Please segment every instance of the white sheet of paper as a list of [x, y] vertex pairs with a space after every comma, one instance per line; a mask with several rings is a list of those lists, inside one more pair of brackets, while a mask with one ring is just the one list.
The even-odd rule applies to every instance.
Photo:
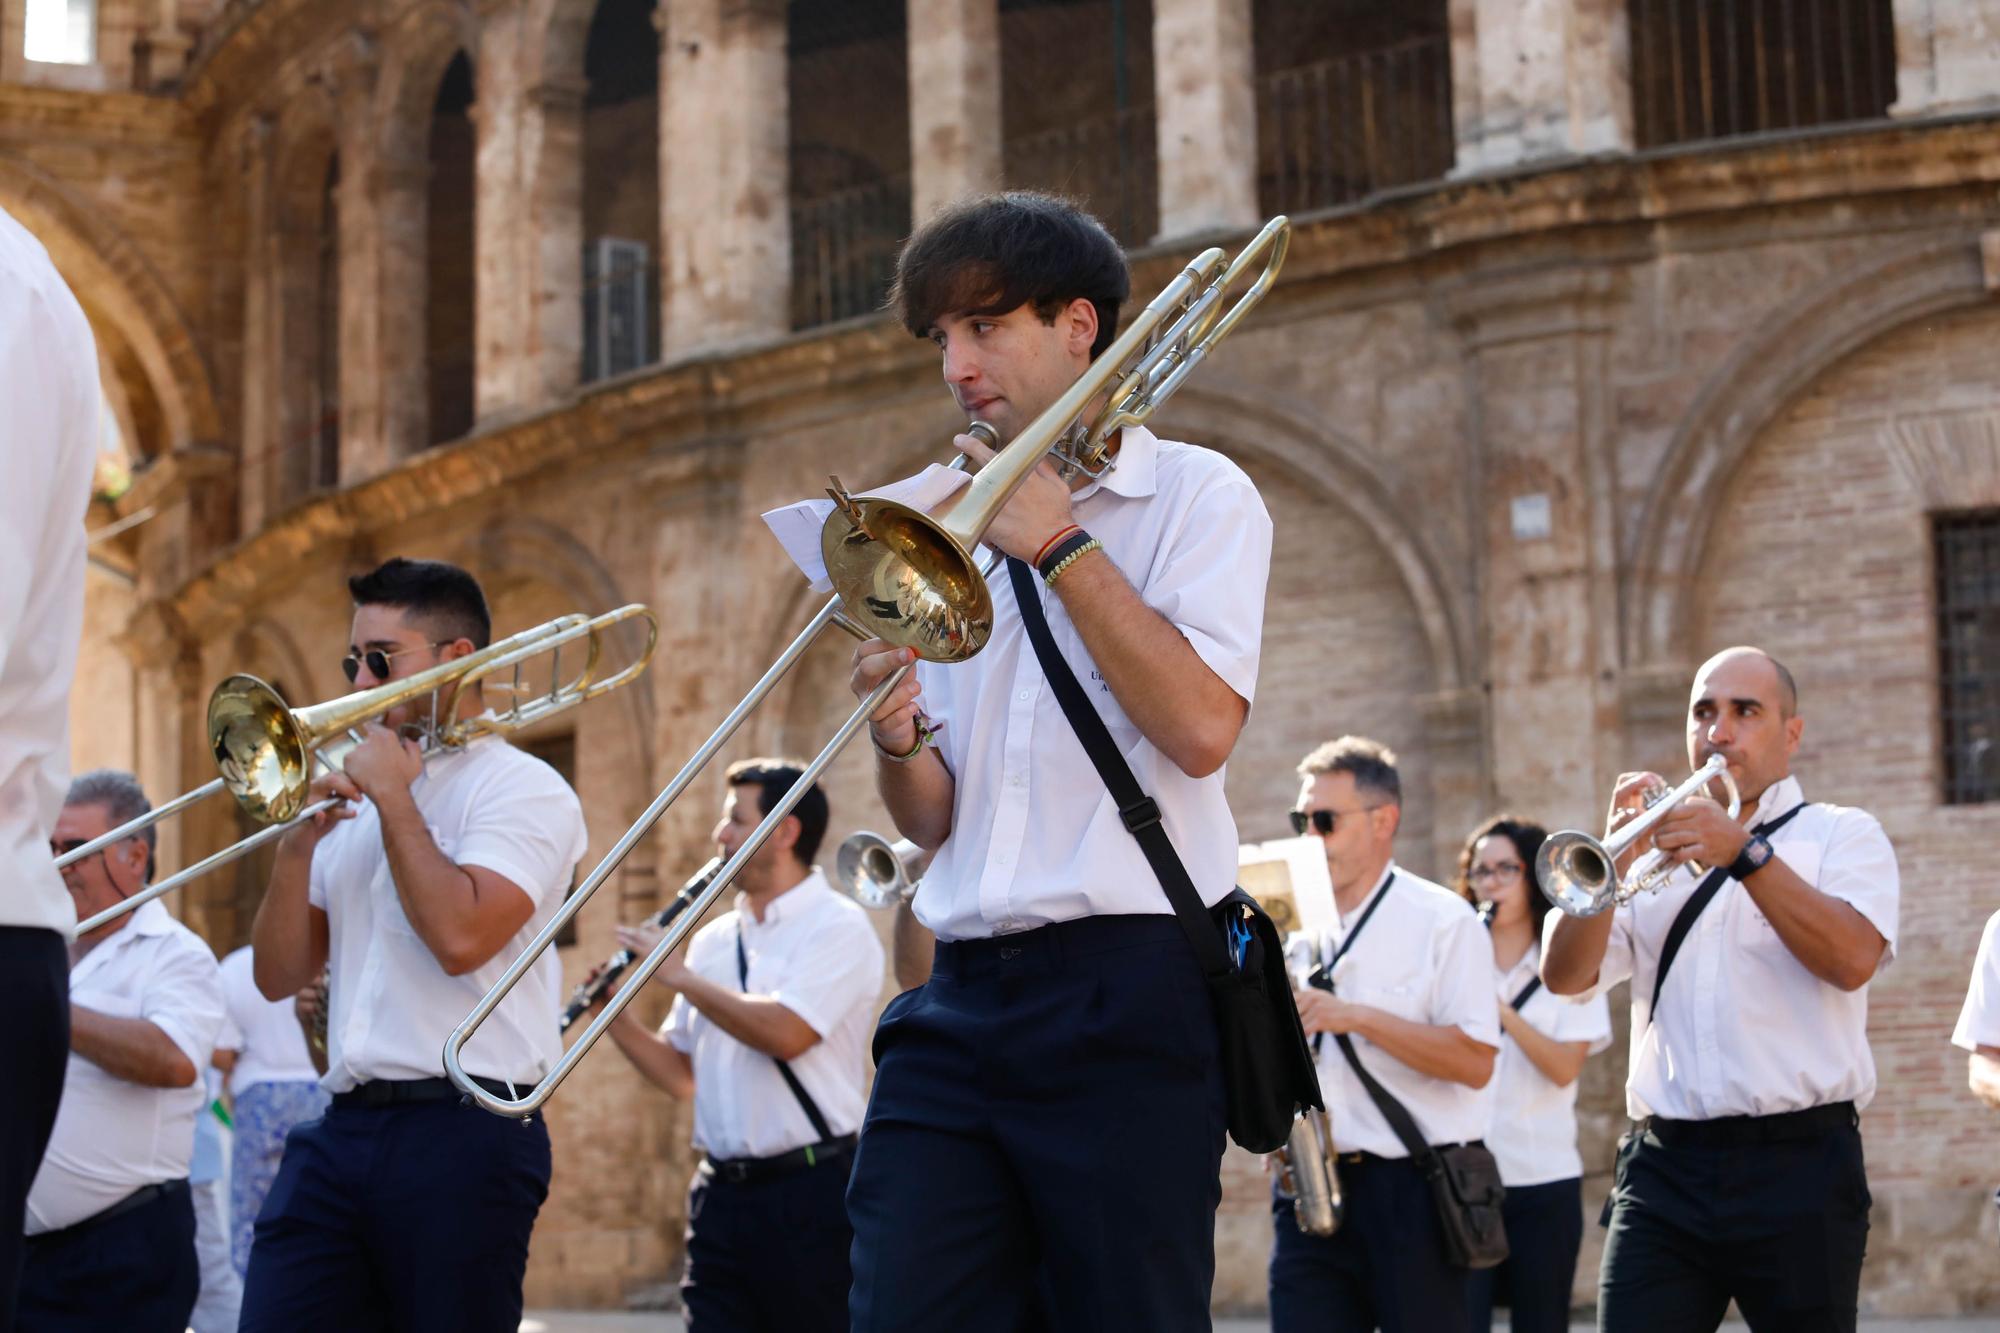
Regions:
[[[807, 577], [814, 592], [829, 592], [831, 588], [821, 551], [821, 533], [826, 517], [835, 508], [831, 498], [801, 501], [767, 511], [760, 516], [800, 571]], [[970, 473], [934, 463], [917, 476], [854, 494], [891, 499], [928, 514], [972, 479]]]
[[1331, 881], [1325, 858], [1325, 849], [1318, 836], [1308, 835], [1243, 845], [1239, 849], [1239, 867], [1264, 864], [1282, 865], [1298, 917], [1297, 929], [1316, 939], [1335, 928], [1336, 918]]

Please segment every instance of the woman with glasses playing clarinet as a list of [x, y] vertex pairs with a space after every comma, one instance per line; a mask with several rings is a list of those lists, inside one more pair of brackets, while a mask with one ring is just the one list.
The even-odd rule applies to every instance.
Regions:
[[1568, 1330], [1571, 1293], [1582, 1232], [1581, 1169], [1575, 1115], [1578, 1077], [1588, 1056], [1608, 1047], [1611, 1035], [1608, 1005], [1601, 995], [1576, 1004], [1543, 989], [1538, 976], [1542, 924], [1551, 904], [1534, 886], [1533, 865], [1546, 833], [1543, 827], [1503, 814], [1476, 827], [1461, 849], [1456, 887], [1477, 908], [1490, 930], [1502, 1036], [1495, 1077], [1487, 1090], [1494, 1101], [1487, 1144], [1496, 1157], [1506, 1191], [1503, 1209], [1511, 1255], [1500, 1267], [1472, 1272], [1469, 1295], [1470, 1328], [1487, 1333], [1496, 1301], [1510, 1306], [1512, 1333]]

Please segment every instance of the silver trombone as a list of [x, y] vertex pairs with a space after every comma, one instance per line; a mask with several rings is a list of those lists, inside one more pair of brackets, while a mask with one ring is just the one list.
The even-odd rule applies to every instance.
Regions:
[[[208, 741], [221, 775], [61, 856], [54, 862], [60, 870], [225, 790], [265, 827], [78, 923], [78, 933], [87, 933], [259, 848], [340, 803], [339, 797], [305, 804], [315, 773], [335, 771], [361, 737], [360, 727], [403, 703], [431, 694], [431, 712], [422, 732], [426, 758], [440, 750], [457, 748], [482, 735], [513, 733], [627, 684], [646, 669], [657, 643], [657, 621], [645, 606], [632, 604], [598, 616], [566, 615], [498, 641], [481, 650], [402, 679], [313, 706], [292, 709], [270, 685], [248, 674], [228, 677], [212, 693], [208, 709]], [[598, 680], [604, 631], [633, 618], [644, 622], [648, 641], [636, 660], [615, 674]], [[505, 710], [454, 721], [458, 700], [468, 688], [503, 670], [512, 670], [515, 701]], [[542, 653], [552, 653], [551, 688], [523, 699], [522, 666]], [[586, 641], [586, 661], [575, 677], [561, 680], [561, 648], [579, 639]]]
[[1722, 755], [1716, 754], [1675, 789], [1656, 788], [1647, 794], [1645, 809], [1602, 840], [1580, 830], [1559, 831], [1547, 837], [1536, 858], [1535, 872], [1538, 885], [1552, 904], [1568, 915], [1585, 918], [1629, 901], [1639, 893], [1657, 890], [1676, 867], [1669, 854], [1656, 848], [1643, 855], [1620, 877], [1615, 863], [1681, 802], [1704, 791], [1711, 782], [1720, 781], [1728, 792], [1727, 811], [1732, 819], [1740, 812], [1740, 796]]
[[[1289, 221], [1274, 217], [1233, 260], [1217, 247], [1205, 251], [1171, 282], [1055, 402], [982, 466], [941, 519], [881, 497], [852, 496], [833, 480], [834, 509], [823, 526], [821, 547], [836, 594], [810, 621], [448, 1037], [442, 1063], [453, 1082], [472, 1102], [496, 1114], [525, 1118], [540, 1108], [638, 993], [912, 668], [899, 667], [863, 700], [711, 881], [638, 964], [636, 978], [616, 993], [537, 1085], [518, 1098], [501, 1098], [474, 1081], [460, 1062], [464, 1046], [638, 842], [713, 759], [813, 643], [830, 627], [912, 648], [927, 661], [961, 661], [982, 649], [993, 629], [992, 600], [975, 553], [984, 532], [1022, 483], [1048, 457], [1067, 471], [1098, 475], [1113, 464], [1117, 430], [1143, 424], [1272, 287], [1289, 243]], [[1224, 295], [1247, 277], [1249, 286], [1228, 304]], [[1086, 423], [1086, 415], [1100, 398], [1104, 404]]]
[[836, 853], [834, 879], [837, 885], [863, 906], [875, 910], [888, 909], [912, 897], [932, 854], [908, 839], [892, 840], [864, 829], [853, 834], [843, 841]]

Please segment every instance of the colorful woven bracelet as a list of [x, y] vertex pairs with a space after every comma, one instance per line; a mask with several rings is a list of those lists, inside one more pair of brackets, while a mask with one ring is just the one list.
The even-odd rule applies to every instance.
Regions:
[[1045, 580], [1053, 578], [1055, 572], [1065, 560], [1081, 550], [1094, 539], [1080, 527], [1074, 527], [1069, 534], [1044, 550], [1034, 563], [1038, 572]]
[[1072, 535], [1082, 531], [1079, 525], [1071, 524], [1060, 530], [1046, 542], [1031, 562], [1039, 571], [1043, 569], [1051, 551]]
[[1091, 551], [1103, 549], [1101, 544], [1096, 538], [1091, 538], [1059, 558], [1045, 578], [1045, 583], [1050, 589], [1054, 588], [1058, 578], [1079, 559]]

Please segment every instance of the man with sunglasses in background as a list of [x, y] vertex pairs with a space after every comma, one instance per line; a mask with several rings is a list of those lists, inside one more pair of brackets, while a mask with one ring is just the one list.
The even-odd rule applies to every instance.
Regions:
[[[195, 1208], [188, 1180], [197, 1118], [209, 1100], [199, 1072], [207, 1067], [225, 1013], [218, 967], [210, 948], [155, 900], [77, 937], [70, 949], [70, 1055], [54, 1129], [26, 1203], [26, 1261], [20, 1289], [19, 1330], [185, 1330], [199, 1290]], [[101, 770], [74, 780], [55, 828], [50, 850], [59, 858], [151, 809], [140, 785], [129, 773]], [[150, 827], [74, 862], [62, 871], [79, 919], [87, 919], [142, 890], [153, 876], [154, 831]]]
[[1294, 831], [1321, 839], [1334, 891], [1337, 925], [1321, 939], [1294, 936], [1287, 950], [1300, 986], [1295, 995], [1305, 1030], [1313, 1039], [1346, 1215], [1331, 1238], [1300, 1232], [1290, 1198], [1276, 1196], [1269, 1292], [1273, 1333], [1328, 1329], [1420, 1333], [1466, 1327], [1467, 1270], [1447, 1264], [1440, 1223], [1427, 1181], [1333, 1038], [1346, 1034], [1360, 1063], [1407, 1111], [1433, 1147], [1483, 1139], [1491, 1109], [1486, 1094], [1500, 1040], [1489, 942], [1472, 908], [1453, 891], [1399, 867], [1392, 859], [1402, 800], [1395, 754], [1380, 742], [1348, 735], [1314, 749], [1299, 765], [1302, 788], [1291, 817]]
[[[243, 1330], [512, 1329], [519, 1323], [529, 1236], [550, 1182], [550, 1140], [541, 1118], [520, 1122], [469, 1108], [443, 1074], [446, 1037], [559, 907], [587, 841], [578, 798], [551, 767], [494, 736], [429, 756], [404, 730], [430, 725], [434, 695], [388, 710], [345, 758], [342, 771], [316, 780], [311, 799], [337, 795], [347, 802], [284, 836], [254, 928], [253, 970], [259, 991], [273, 1001], [293, 995], [329, 969], [326, 1116], [293, 1132], [253, 1235], [243, 1307]], [[483, 591], [468, 572], [446, 563], [397, 559], [348, 582], [355, 606], [345, 672], [356, 689], [372, 688], [469, 655], [490, 642], [490, 619]], [[560, 961], [550, 951], [465, 1051], [466, 1070], [499, 1094], [538, 1081], [559, 1055]], [[459, 696], [458, 719], [485, 711], [479, 690]]]

